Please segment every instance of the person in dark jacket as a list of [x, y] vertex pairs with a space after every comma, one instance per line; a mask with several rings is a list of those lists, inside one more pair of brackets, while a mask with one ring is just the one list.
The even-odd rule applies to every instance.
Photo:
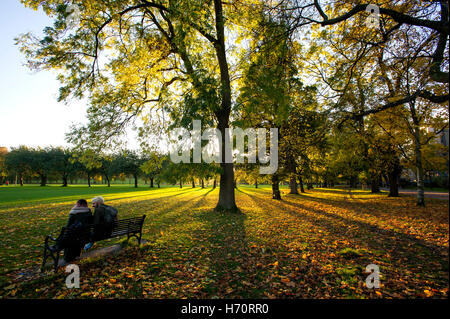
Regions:
[[[92, 214], [87, 202], [85, 199], [79, 199], [75, 205], [69, 213], [69, 218], [67, 223], [66, 228], [78, 229], [82, 229], [86, 226], [92, 223]], [[68, 245], [64, 250], [64, 259], [67, 263], [73, 260], [77, 257], [80, 256], [81, 250], [85, 242], [76, 242], [76, 240], [72, 245]], [[55, 245], [53, 247], [54, 250], [58, 250], [57, 249], [63, 239], [58, 238]], [[64, 240], [68, 240], [65, 237]]]
[[[106, 238], [110, 235], [112, 228], [112, 224], [108, 224], [105, 219], [107, 205], [104, 204], [104, 200], [102, 196], [98, 196], [92, 199], [92, 205], [94, 209], [93, 220], [94, 228], [94, 232], [93, 237], [94, 241], [99, 240]], [[92, 242], [85, 245], [85, 251], [89, 249], [93, 246], [93, 242]]]

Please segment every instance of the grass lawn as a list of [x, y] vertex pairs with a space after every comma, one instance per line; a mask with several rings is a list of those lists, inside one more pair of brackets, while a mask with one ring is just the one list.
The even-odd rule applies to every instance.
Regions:
[[[281, 189], [286, 194], [281, 202], [272, 200], [269, 186], [256, 189], [250, 186], [239, 186], [235, 198], [243, 214], [225, 214], [212, 211], [218, 199], [218, 189], [206, 188], [133, 188], [128, 186], [100, 187], [12, 187], [0, 187], [0, 297], [7, 298], [275, 298], [447, 298], [449, 285], [448, 252], [449, 226], [448, 201], [427, 200], [427, 208], [416, 207], [414, 197], [387, 198], [386, 194], [373, 195], [366, 191], [348, 191], [341, 189], [315, 189], [300, 195], [287, 195], [287, 189]], [[42, 260], [42, 246], [45, 235], [58, 233], [75, 201], [83, 197], [89, 200], [95, 195], [103, 195], [108, 203], [118, 208], [120, 218], [147, 214], [142, 237], [148, 242], [138, 247], [133, 238], [118, 255], [79, 261], [81, 289], [65, 289], [65, 271], [61, 268], [56, 275], [50, 272], [37, 278], [22, 280], [21, 275], [37, 268]], [[381, 274], [381, 289], [369, 290], [364, 285], [366, 276], [365, 269], [368, 264], [378, 264]], [[109, 246], [124, 239], [116, 239], [97, 243], [95, 247]]]

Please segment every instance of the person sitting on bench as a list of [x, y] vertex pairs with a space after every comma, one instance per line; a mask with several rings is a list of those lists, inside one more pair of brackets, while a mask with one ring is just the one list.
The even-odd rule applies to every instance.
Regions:
[[[92, 199], [92, 205], [94, 208], [93, 222], [94, 226], [94, 232], [92, 235], [93, 241], [97, 241], [110, 236], [113, 226], [113, 222], [117, 220], [117, 210], [110, 206], [104, 204], [104, 200], [102, 196], [98, 196]], [[84, 246], [85, 251], [89, 249], [94, 245], [92, 241]]]
[[[87, 202], [85, 199], [79, 199], [76, 203], [72, 209], [69, 214], [69, 218], [67, 223], [66, 228], [76, 229], [80, 228], [81, 229], [92, 222], [92, 214]], [[80, 256], [81, 250], [84, 244], [85, 243], [80, 242], [69, 246], [64, 249], [64, 259], [67, 263], [73, 260], [78, 256]], [[58, 250], [59, 245], [61, 245], [61, 239], [57, 239], [56, 243], [52, 248], [52, 250]]]

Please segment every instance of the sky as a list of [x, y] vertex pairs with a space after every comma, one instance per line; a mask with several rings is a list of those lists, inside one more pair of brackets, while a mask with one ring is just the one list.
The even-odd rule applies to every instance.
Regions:
[[72, 123], [86, 123], [85, 116], [87, 106], [85, 101], [73, 101], [68, 104], [57, 102], [58, 90], [60, 86], [55, 73], [48, 71], [35, 72], [30, 70], [24, 65], [26, 61], [24, 56], [20, 52], [18, 46], [14, 45], [14, 38], [23, 33], [31, 32], [40, 36], [44, 27], [52, 24], [51, 20], [41, 11], [36, 11], [24, 7], [19, 0], [0, 0], [0, 68], [1, 72], [0, 81], [0, 146], [5, 146], [9, 148], [21, 145], [34, 146], [67, 146], [64, 137]]

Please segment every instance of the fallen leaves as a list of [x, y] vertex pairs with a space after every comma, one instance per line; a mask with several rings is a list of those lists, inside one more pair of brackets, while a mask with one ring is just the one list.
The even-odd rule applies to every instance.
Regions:
[[[5, 297], [102, 298], [334, 298], [408, 298], [412, 297], [445, 298], [448, 294], [448, 203], [432, 200], [424, 210], [414, 206], [414, 198], [389, 198], [379, 195], [367, 197], [367, 193], [355, 193], [351, 200], [337, 190], [314, 190], [302, 195], [287, 195], [280, 201], [271, 201], [269, 190], [240, 187], [235, 196], [243, 214], [216, 213], [212, 210], [217, 200], [218, 190], [172, 190], [144, 193], [130, 205], [126, 196], [114, 203], [123, 217], [133, 217], [145, 212], [149, 217], [144, 226], [144, 238], [148, 242], [139, 248], [132, 242], [119, 254], [96, 260], [84, 260], [79, 263], [82, 278], [81, 289], [64, 289], [65, 272], [61, 270], [54, 278], [12, 281], [11, 269], [25, 269], [38, 266], [41, 260], [40, 246], [45, 235], [54, 232], [66, 220], [66, 206], [41, 205], [37, 207], [13, 208], [9, 211], [1, 211], [0, 240], [8, 246], [0, 254], [0, 262], [5, 265], [1, 295]], [[380, 289], [371, 290], [365, 287], [365, 267], [373, 262], [380, 267], [382, 285]], [[113, 241], [99, 243], [99, 247], [110, 245]], [[168, 196], [175, 196], [173, 201], [167, 202]], [[33, 222], [24, 224], [24, 217]]]

